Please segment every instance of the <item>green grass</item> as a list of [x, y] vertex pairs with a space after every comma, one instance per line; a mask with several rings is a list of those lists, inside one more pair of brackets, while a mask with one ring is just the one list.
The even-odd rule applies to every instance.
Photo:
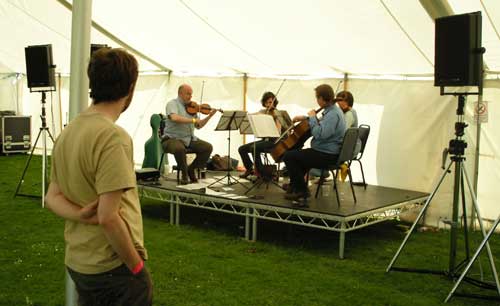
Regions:
[[[385, 269], [404, 236], [398, 222], [387, 222], [347, 234], [346, 259], [338, 259], [338, 234], [295, 226], [259, 221], [259, 241], [255, 243], [246, 242], [240, 238], [244, 221], [238, 217], [191, 209], [182, 208], [180, 228], [168, 224], [168, 207], [160, 202], [142, 200], [146, 244], [150, 257], [147, 265], [153, 276], [155, 305], [440, 305], [453, 285], [451, 281], [441, 276], [394, 272], [385, 273]], [[12, 198], [27, 157], [26, 155], [0, 156], [0, 305], [64, 305], [64, 257], [63, 220], [41, 208], [40, 200], [21, 197]], [[400, 258], [399, 266], [446, 269], [448, 260], [448, 231], [442, 231], [435, 233], [419, 233], [414, 235]], [[32, 161], [22, 192], [41, 195], [40, 182], [41, 178], [40, 157]], [[453, 298], [449, 305], [494, 305], [491, 301]], [[500, 239], [497, 235], [490, 241], [499, 270]], [[475, 293], [495, 293], [466, 285], [460, 289]], [[489, 280], [491, 279], [485, 256], [481, 259]], [[474, 249], [481, 237], [474, 232], [473, 239]]]

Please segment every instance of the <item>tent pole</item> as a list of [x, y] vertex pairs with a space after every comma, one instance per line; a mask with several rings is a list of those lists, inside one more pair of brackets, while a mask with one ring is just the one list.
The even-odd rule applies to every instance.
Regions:
[[[476, 119], [476, 142], [474, 160], [473, 185], [473, 189], [476, 196], [476, 200], [477, 202], [478, 188], [479, 165], [480, 151], [481, 129], [481, 123], [479, 114]], [[475, 228], [475, 210], [471, 208], [471, 212], [470, 225], [473, 231]], [[483, 96], [481, 93], [478, 97], [478, 103], [483, 102]], [[483, 69], [482, 77], [483, 79], [482, 81], [484, 85], [484, 81], [485, 74]]]
[[[57, 89], [58, 87], [58, 98], [59, 116], [59, 133], [61, 133], [63, 129], [63, 125], [62, 108], [62, 103], [61, 90], [62, 80], [61, 73], [59, 73], [57, 74], [58, 78], [58, 84]], [[53, 134], [57, 134], [55, 130]]]
[[[92, 5], [92, 0], [77, 0], [73, 1], [72, 20], [71, 53], [70, 80], [70, 99], [69, 108], [70, 120], [74, 119], [81, 111], [88, 107], [88, 93], [89, 83], [86, 74], [86, 68], [90, 53], [90, 36]], [[74, 283], [66, 270], [66, 293], [65, 306], [77, 306], [77, 295]]]
[[[243, 110], [246, 111], [247, 111], [247, 87], [248, 75], [245, 73], [244, 72], [243, 79]], [[246, 134], [243, 134], [243, 144], [246, 144]]]
[[348, 79], [349, 81], [348, 74], [346, 73], [344, 74], [343, 83], [343, 90], [346, 91], [348, 90]]
[[422, 6], [427, 12], [430, 17], [433, 21], [437, 18], [443, 17], [446, 16], [454, 15], [453, 9], [452, 9], [447, 0], [419, 0]]
[[70, 84], [70, 95], [69, 114], [70, 120], [74, 119], [81, 111], [88, 107], [88, 93], [89, 83], [86, 74], [86, 70], [90, 53], [90, 34], [92, 7], [92, 1], [78, 0], [74, 2], [72, 17], [72, 28], [71, 51]]

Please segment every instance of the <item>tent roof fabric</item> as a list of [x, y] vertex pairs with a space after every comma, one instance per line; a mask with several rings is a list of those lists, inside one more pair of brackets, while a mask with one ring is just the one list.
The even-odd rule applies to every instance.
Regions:
[[[330, 76], [344, 73], [355, 74], [401, 75], [432, 74], [434, 57], [434, 24], [419, 1], [381, 0], [315, 0], [311, 1], [261, 0], [248, 1], [238, 0], [176, 0], [164, 1], [144, 0], [140, 2], [129, 0], [93, 0], [93, 20], [115, 36], [176, 73], [207, 74], [227, 74]], [[30, 45], [51, 43], [58, 72], [68, 73], [70, 65], [71, 11], [67, 9], [57, 0], [7, 0], [0, 2], [0, 29], [7, 42], [0, 46], [0, 72], [25, 72], [23, 47]], [[485, 60], [490, 70], [500, 71], [500, 39], [496, 29], [500, 27], [500, 2], [491, 0], [448, 0], [455, 13], [465, 13], [479, 10], [483, 12], [483, 44], [486, 48]], [[103, 43], [116, 46], [111, 39], [93, 29], [91, 35], [93, 43]], [[143, 59], [140, 63], [141, 71], [153, 71], [159, 68]]]

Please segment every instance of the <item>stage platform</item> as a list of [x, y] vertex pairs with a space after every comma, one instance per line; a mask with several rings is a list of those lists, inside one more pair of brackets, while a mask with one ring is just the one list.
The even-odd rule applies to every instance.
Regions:
[[[425, 201], [429, 194], [415, 191], [370, 185], [365, 189], [361, 186], [354, 186], [358, 202], [354, 202], [348, 182], [338, 184], [341, 201], [338, 206], [331, 180], [322, 186], [318, 198], [314, 199], [314, 193], [317, 185], [313, 184], [309, 187], [313, 196], [307, 200], [307, 207], [298, 207], [288, 200], [284, 199], [284, 190], [272, 184], [264, 184], [245, 195], [246, 188], [240, 184], [228, 185], [218, 184], [210, 188], [205, 187], [213, 182], [213, 178], [202, 180], [197, 184], [177, 186], [175, 175], [155, 183], [138, 182], [139, 196], [164, 202], [170, 205], [170, 224], [180, 224], [181, 206], [187, 206], [237, 215], [244, 217], [245, 239], [252, 240], [257, 240], [257, 227], [259, 219], [299, 225], [332, 231], [339, 232], [339, 257], [344, 258], [345, 237], [347, 232], [368, 226], [386, 220], [396, 218], [400, 213], [420, 207]], [[252, 182], [245, 180], [240, 180], [247, 187], [252, 186]], [[226, 179], [221, 183], [227, 183]]]

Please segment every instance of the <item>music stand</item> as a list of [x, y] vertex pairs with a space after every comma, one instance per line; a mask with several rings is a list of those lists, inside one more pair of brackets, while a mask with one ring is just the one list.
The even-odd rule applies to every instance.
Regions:
[[227, 171], [226, 175], [207, 186], [208, 187], [218, 183], [226, 178], [227, 178], [227, 185], [231, 185], [239, 183], [246, 188], [249, 188], [241, 183], [235, 177], [231, 175], [231, 167], [232, 169], [231, 160], [231, 156], [230, 152], [231, 144], [231, 131], [239, 129], [243, 121], [246, 116], [246, 111], [224, 111], [214, 131], [228, 131], [228, 160]]
[[[264, 138], [269, 137], [276, 138], [280, 136], [280, 134], [276, 126], [272, 116], [268, 115], [260, 114], [248, 114], [244, 122], [247, 123], [248, 121], [248, 127], [244, 126], [240, 127], [240, 132], [247, 134], [253, 134], [257, 138]], [[281, 188], [277, 183], [272, 180], [272, 177], [268, 178], [261, 175], [253, 183], [253, 185], [244, 193], [246, 194], [255, 188], [260, 186], [266, 182], [267, 187], [271, 182], [278, 187]], [[254, 162], [254, 167], [256, 167], [255, 159], [257, 158], [256, 153], [256, 142], [254, 139], [254, 150], [253, 154]]]

